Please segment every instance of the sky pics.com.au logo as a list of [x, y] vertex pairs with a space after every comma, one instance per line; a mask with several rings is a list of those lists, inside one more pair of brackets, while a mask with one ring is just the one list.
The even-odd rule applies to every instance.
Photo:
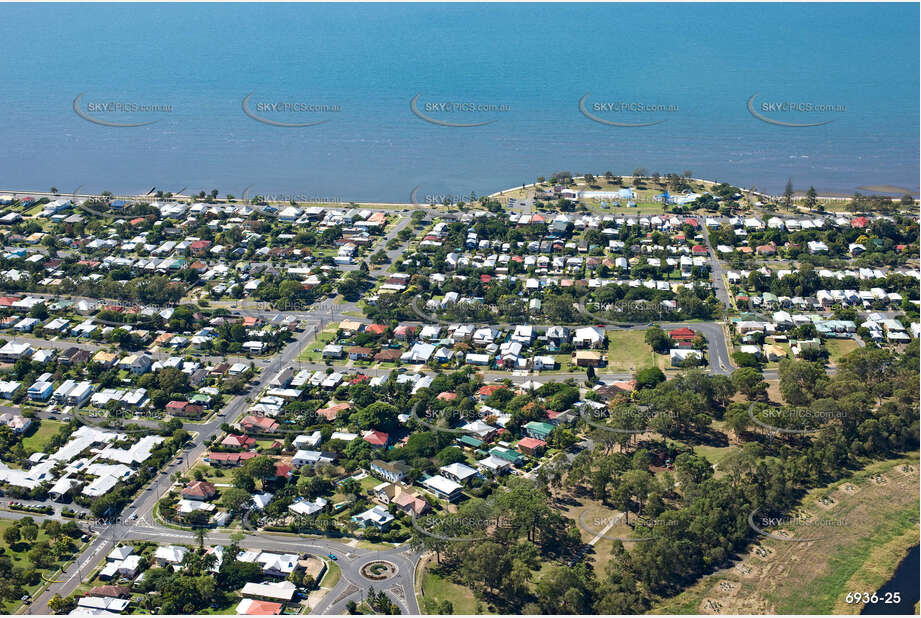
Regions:
[[84, 92], [75, 97], [72, 104], [73, 110], [78, 117], [97, 125], [116, 128], [131, 128], [151, 125], [160, 121], [165, 115], [174, 112], [173, 105], [168, 103], [128, 100], [121, 97], [115, 98], [104, 97], [100, 98], [89, 96]]
[[847, 112], [847, 106], [843, 103], [828, 101], [789, 100], [781, 98], [773, 99], [760, 97], [757, 92], [748, 99], [746, 106], [750, 114], [760, 121], [777, 126], [795, 128], [816, 127], [826, 125], [834, 121], [834, 115]]
[[243, 113], [250, 118], [260, 123], [275, 127], [292, 128], [301, 128], [321, 125], [329, 122], [343, 111], [342, 105], [335, 103], [284, 97], [262, 96], [253, 91], [243, 98], [241, 105]]

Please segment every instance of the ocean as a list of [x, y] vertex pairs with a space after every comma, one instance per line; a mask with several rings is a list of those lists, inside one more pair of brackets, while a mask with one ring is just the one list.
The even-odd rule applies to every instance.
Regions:
[[409, 202], [410, 196], [483, 195], [560, 171], [629, 174], [635, 169], [692, 174], [779, 194], [789, 177], [797, 190], [850, 193], [865, 185], [895, 185], [917, 192], [919, 173], [919, 5], [915, 4], [131, 4], [0, 4], [0, 21], [8, 32], [0, 63], [0, 188], [141, 194], [154, 187], [166, 191], [243, 193], [317, 201]]

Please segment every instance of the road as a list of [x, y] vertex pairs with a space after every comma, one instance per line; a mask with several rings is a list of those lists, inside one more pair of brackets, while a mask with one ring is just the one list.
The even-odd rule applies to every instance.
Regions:
[[[235, 423], [248, 407], [247, 396], [234, 397], [218, 414], [205, 423], [194, 425], [195, 434], [187, 447], [178, 453], [123, 511], [125, 521], [103, 526], [87, 548], [77, 557], [57, 583], [52, 583], [29, 607], [29, 612], [50, 613], [46, 604], [55, 593], [65, 597], [72, 593], [118, 541], [125, 539], [145, 539], [162, 542], [195, 544], [195, 533], [159, 526], [153, 516], [153, 510], [158, 500], [172, 485], [171, 474], [185, 471], [204, 453], [206, 444], [221, 431], [221, 423]], [[323, 556], [333, 553], [342, 558], [338, 561], [343, 572], [340, 581], [320, 602], [313, 613], [344, 613], [345, 604], [350, 600], [359, 600], [369, 585], [384, 590], [404, 613], [419, 613], [414, 593], [414, 567], [417, 557], [405, 547], [388, 550], [375, 550], [352, 547], [333, 540], [265, 533], [247, 535], [241, 544], [248, 548], [302, 553], [308, 551]], [[295, 363], [295, 359], [308, 340], [328, 322], [342, 319], [346, 311], [354, 310], [354, 305], [327, 303], [304, 313], [304, 318], [314, 325], [302, 332], [279, 353], [265, 364], [253, 391], [260, 392], [280, 370]], [[397, 565], [398, 575], [385, 582], [373, 582], [360, 575], [359, 567], [371, 559], [385, 559]], [[230, 535], [226, 532], [213, 532], [208, 535], [208, 544], [230, 543]], [[0, 517], [20, 518], [21, 514], [9, 511], [0, 511]], [[36, 520], [45, 518], [36, 514]]]

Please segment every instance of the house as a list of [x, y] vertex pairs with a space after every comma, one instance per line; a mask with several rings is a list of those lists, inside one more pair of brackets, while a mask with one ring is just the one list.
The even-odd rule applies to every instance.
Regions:
[[254, 415], [248, 415], [241, 420], [240, 424], [243, 429], [248, 432], [261, 432], [270, 433], [275, 432], [278, 428], [278, 423], [271, 419], [264, 416]]
[[576, 350], [572, 355], [571, 360], [572, 364], [581, 367], [600, 367], [605, 363], [607, 357], [597, 350]]
[[598, 348], [602, 347], [605, 338], [605, 334], [602, 328], [594, 326], [582, 327], [575, 330], [572, 341], [574, 346], [578, 348]]
[[327, 344], [322, 350], [321, 354], [322, 358], [327, 359], [341, 359], [345, 354], [343, 346], [334, 344]]
[[519, 452], [531, 456], [539, 456], [547, 444], [544, 440], [531, 437], [525, 437], [520, 440], [516, 446]]
[[182, 563], [185, 556], [188, 551], [185, 547], [172, 545], [167, 546], [162, 546], [158, 547], [154, 555], [154, 562], [160, 566], [177, 565]]
[[469, 480], [475, 477], [479, 476], [478, 471], [462, 463], [456, 462], [439, 468], [441, 475], [448, 479], [460, 484], [464, 484]]
[[31, 356], [33, 352], [31, 345], [28, 343], [18, 343], [11, 341], [0, 347], [0, 361], [11, 363], [14, 363], [22, 358], [27, 358]]
[[370, 471], [377, 476], [392, 483], [396, 483], [404, 480], [411, 470], [410, 466], [406, 465], [403, 461], [387, 462], [377, 459], [371, 461], [370, 466]]
[[51, 396], [53, 392], [53, 384], [51, 381], [51, 373], [45, 373], [37, 381], [30, 386], [27, 393], [30, 400], [35, 401], [47, 401]]
[[205, 461], [214, 466], [236, 466], [259, 455], [254, 451], [246, 451], [242, 452], [210, 452], [204, 456]]
[[552, 424], [536, 421], [530, 421], [523, 427], [528, 436], [545, 441], [552, 432], [554, 428]]
[[315, 465], [319, 463], [331, 463], [335, 460], [333, 456], [320, 451], [301, 449], [294, 454], [292, 461], [292, 466], [298, 469], [306, 465]]
[[463, 490], [463, 486], [441, 475], [429, 477], [422, 482], [422, 486], [441, 498], [453, 502], [461, 496]]
[[703, 359], [703, 353], [697, 350], [680, 348], [674, 348], [669, 351], [671, 365], [674, 367], [680, 367], [684, 366], [684, 363], [692, 359]]
[[670, 339], [678, 344], [685, 344], [689, 347], [691, 345], [697, 336], [696, 332], [689, 328], [685, 327], [679, 328], [667, 332]]
[[256, 444], [256, 440], [253, 438], [245, 435], [229, 434], [221, 441], [221, 445], [225, 447], [246, 449], [253, 448]]
[[351, 520], [357, 523], [363, 527], [374, 526], [381, 530], [386, 529], [395, 518], [383, 506], [377, 505], [366, 511], [352, 517]]
[[120, 360], [118, 364], [120, 368], [128, 370], [135, 375], [142, 375], [150, 371], [153, 364], [153, 361], [151, 357], [145, 354], [132, 354]]
[[402, 491], [393, 498], [391, 502], [399, 510], [410, 516], [420, 516], [431, 509], [429, 503], [420, 495], [406, 491]]
[[245, 584], [240, 593], [245, 597], [260, 599], [272, 599], [276, 601], [281, 601], [286, 603], [291, 601], [297, 588], [294, 583], [287, 580], [275, 583], [258, 583], [250, 582]]
[[306, 516], [312, 516], [322, 511], [327, 506], [328, 502], [327, 500], [321, 497], [317, 497], [312, 502], [301, 498], [296, 499], [288, 508], [288, 510], [299, 515]]
[[[23, 416], [22, 415], [10, 412], [6, 412], [0, 415], [0, 425], [6, 426], [15, 434], [20, 434], [26, 431], [32, 424], [32, 420]], [[18, 388], [18, 383], [16, 383]]]
[[186, 499], [191, 500], [204, 501], [213, 498], [217, 493], [217, 489], [214, 484], [204, 481], [194, 481], [181, 490], [181, 495]]
[[363, 440], [377, 448], [385, 448], [389, 442], [389, 436], [387, 433], [376, 430], [368, 430], [363, 436]]
[[281, 603], [245, 598], [240, 601], [235, 610], [235, 615], [278, 615], [282, 612], [284, 605]]

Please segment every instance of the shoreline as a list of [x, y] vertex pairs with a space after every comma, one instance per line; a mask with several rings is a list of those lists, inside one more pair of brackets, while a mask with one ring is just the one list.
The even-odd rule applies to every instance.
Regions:
[[[315, 202], [298, 200], [299, 205], [326, 205], [337, 208], [345, 207], [353, 203], [369, 207], [394, 209], [419, 207], [424, 205], [411, 202], [365, 201], [354, 200], [337, 202]], [[102, 193], [89, 193], [37, 191], [18, 189], [0, 189], [0, 195], [43, 197], [51, 199], [68, 198], [102, 198]], [[865, 195], [878, 195], [882, 197], [889, 197], [895, 201], [907, 193], [917, 201], [921, 192], [891, 185], [861, 185], [856, 190]], [[191, 194], [179, 193], [173, 194], [171, 198], [158, 198], [150, 193], [119, 193], [111, 192], [110, 199], [148, 200], [153, 201], [158, 199], [195, 200], [200, 198]], [[511, 192], [534, 189], [539, 183], [535, 181], [522, 185], [508, 187], [486, 194], [487, 198], [497, 198]], [[831, 201], [845, 201], [853, 199], [853, 195], [841, 192], [829, 191], [817, 194], [817, 199]], [[755, 190], [751, 190], [737, 185], [744, 194], [771, 199], [778, 199], [782, 196]], [[226, 195], [212, 199], [213, 203], [244, 203], [238, 198], [228, 202]], [[690, 181], [713, 185], [722, 182], [710, 179], [691, 177]], [[628, 175], [621, 175], [625, 187], [632, 183], [635, 177]], [[797, 189], [794, 193], [794, 199], [804, 199], [806, 192]], [[270, 204], [287, 204], [288, 200], [266, 200]], [[574, 176], [574, 180], [584, 178], [584, 176]]]

